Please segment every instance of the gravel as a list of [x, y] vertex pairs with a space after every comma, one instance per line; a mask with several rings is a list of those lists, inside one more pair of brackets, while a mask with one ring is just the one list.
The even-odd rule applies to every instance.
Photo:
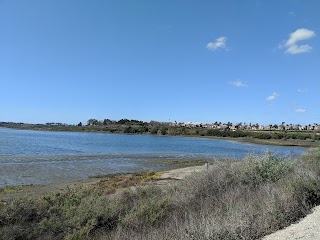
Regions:
[[263, 238], [263, 240], [316, 240], [320, 240], [320, 206], [318, 206], [314, 208], [312, 213], [308, 215], [297, 223], [293, 224], [286, 228], [282, 230], [278, 231]]

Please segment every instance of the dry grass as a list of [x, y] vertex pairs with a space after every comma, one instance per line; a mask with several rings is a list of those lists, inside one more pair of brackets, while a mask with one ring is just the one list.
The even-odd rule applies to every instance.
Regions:
[[122, 191], [121, 193], [110, 197], [110, 188], [121, 188], [138, 185], [154, 177], [154, 174], [144, 174], [123, 178], [115, 176], [93, 188], [78, 188], [63, 192], [51, 194], [39, 199], [17, 199], [7, 203], [0, 204], [0, 239], [113, 239], [117, 240], [132, 239], [256, 239], [282, 228], [288, 225], [307, 214], [313, 206], [320, 204], [320, 149], [314, 149], [297, 159], [287, 159], [274, 157], [271, 153], [260, 156], [249, 155], [242, 161], [215, 161], [209, 170], [201, 173], [195, 174], [166, 188], [151, 186], [138, 187]]
[[101, 179], [98, 183], [93, 186], [94, 189], [102, 191], [107, 194], [115, 193], [117, 190], [134, 186], [143, 185], [148, 182], [155, 179], [159, 176], [160, 172], [157, 172], [152, 171], [148, 172], [139, 172], [135, 173], [119, 174], [112, 174], [97, 176], [94, 177], [97, 178], [101, 178]]

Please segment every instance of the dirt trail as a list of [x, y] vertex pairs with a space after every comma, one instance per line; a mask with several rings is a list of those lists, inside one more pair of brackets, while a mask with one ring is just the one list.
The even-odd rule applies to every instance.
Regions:
[[171, 182], [175, 180], [180, 180], [191, 174], [196, 172], [200, 172], [207, 169], [206, 166], [202, 165], [204, 166], [196, 166], [183, 168], [170, 170], [163, 172], [153, 183], [153, 184], [160, 185], [166, 185]]
[[320, 206], [318, 206], [314, 208], [313, 212], [308, 215], [297, 223], [293, 224], [286, 228], [282, 230], [278, 231], [263, 238], [263, 240], [316, 240], [320, 240]]

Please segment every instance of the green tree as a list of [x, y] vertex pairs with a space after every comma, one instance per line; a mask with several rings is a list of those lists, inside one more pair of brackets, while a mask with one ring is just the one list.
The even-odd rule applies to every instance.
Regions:
[[103, 125], [107, 125], [112, 123], [113, 122], [109, 119], [104, 119], [103, 121]]
[[99, 121], [96, 119], [90, 119], [87, 121], [87, 125], [90, 126], [94, 126], [99, 125]]
[[128, 123], [126, 122], [130, 122], [130, 120], [126, 119], [122, 119], [120, 120], [116, 123], [121, 124], [123, 124], [121, 125]]
[[239, 123], [235, 126], [237, 130], [241, 129], [242, 126], [242, 122]]
[[166, 134], [168, 129], [165, 127], [161, 127], [160, 130], [161, 134], [164, 135]]

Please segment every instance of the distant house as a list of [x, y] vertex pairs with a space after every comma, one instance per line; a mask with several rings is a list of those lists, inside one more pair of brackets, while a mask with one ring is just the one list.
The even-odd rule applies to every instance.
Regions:
[[263, 125], [263, 130], [270, 130], [270, 128], [271, 130], [270, 125], [265, 125], [264, 127]]
[[225, 129], [229, 126], [225, 125], [220, 125], [216, 128], [221, 129]]
[[314, 127], [310, 125], [307, 125], [306, 128], [306, 130], [310, 131], [315, 129], [314, 128]]
[[297, 125], [293, 125], [292, 130], [299, 130], [299, 126]]
[[231, 131], [236, 131], [237, 130], [236, 126], [231, 126], [229, 127]]

